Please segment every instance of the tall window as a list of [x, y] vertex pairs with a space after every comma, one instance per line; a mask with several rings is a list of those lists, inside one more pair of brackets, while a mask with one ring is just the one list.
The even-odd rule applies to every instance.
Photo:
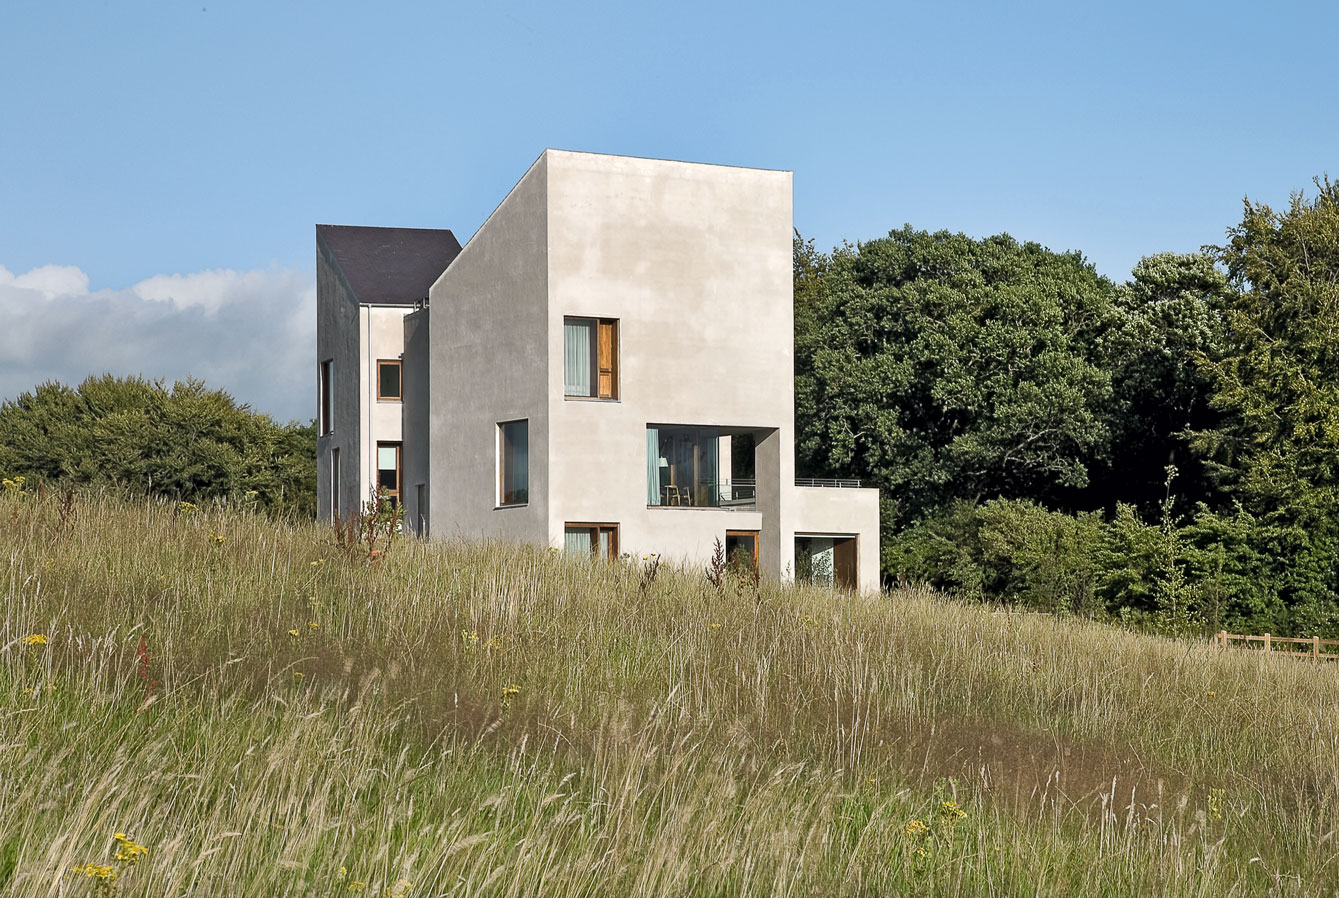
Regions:
[[564, 319], [564, 390], [566, 396], [611, 399], [618, 397], [618, 321], [613, 319], [581, 318], [569, 317]]
[[527, 504], [528, 500], [528, 420], [499, 423], [499, 506]]
[[333, 360], [327, 360], [320, 363], [319, 370], [319, 433], [323, 435], [331, 433], [333, 429]]
[[402, 400], [401, 364], [400, 360], [378, 360], [377, 367], [378, 387], [377, 396], [378, 400], [389, 400], [398, 401]]
[[334, 447], [331, 451], [331, 500], [332, 518], [338, 523], [340, 516], [340, 450]]
[[570, 523], [565, 526], [564, 547], [567, 554], [583, 557], [611, 559], [618, 557], [618, 526], [614, 524], [574, 524]]
[[401, 443], [377, 443], [377, 483], [379, 492], [383, 492], [391, 502], [392, 508], [398, 507], [401, 501]]

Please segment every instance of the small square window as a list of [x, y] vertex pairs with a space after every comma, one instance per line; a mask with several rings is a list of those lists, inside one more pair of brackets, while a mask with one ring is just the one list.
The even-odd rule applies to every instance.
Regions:
[[398, 401], [402, 400], [401, 362], [397, 360], [378, 360], [378, 400], [387, 400]]

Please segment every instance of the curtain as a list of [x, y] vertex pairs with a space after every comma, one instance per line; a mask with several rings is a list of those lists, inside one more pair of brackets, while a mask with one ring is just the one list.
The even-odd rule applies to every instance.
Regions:
[[503, 425], [504, 463], [503, 504], [522, 504], [528, 502], [528, 421], [518, 421]]
[[647, 505], [654, 506], [661, 504], [661, 491], [659, 457], [659, 428], [653, 427], [647, 427]]
[[595, 321], [591, 319], [564, 319], [564, 367], [565, 395], [574, 396], [592, 396], [592, 364], [591, 351]]
[[565, 534], [565, 540], [564, 545], [566, 554], [581, 557], [590, 558], [592, 549], [591, 529], [578, 528], [576, 529], [566, 529]]

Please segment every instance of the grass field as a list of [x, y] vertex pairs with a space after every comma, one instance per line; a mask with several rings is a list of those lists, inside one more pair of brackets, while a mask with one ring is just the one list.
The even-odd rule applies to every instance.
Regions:
[[20, 896], [535, 895], [1042, 895], [1339, 895], [1339, 667], [1143, 637], [1080, 621], [994, 612], [912, 592], [867, 598], [731, 580], [720, 595], [699, 572], [575, 562], [538, 548], [399, 542], [377, 562], [340, 552], [326, 528], [284, 526], [249, 513], [80, 497], [66, 511], [55, 497], [0, 495], [0, 548], [6, 561], [0, 617], [0, 894]]

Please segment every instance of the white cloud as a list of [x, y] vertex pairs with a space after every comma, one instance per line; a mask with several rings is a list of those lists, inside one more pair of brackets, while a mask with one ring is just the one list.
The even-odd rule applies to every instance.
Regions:
[[88, 278], [78, 267], [47, 265], [16, 276], [0, 265], [0, 397], [11, 399], [49, 379], [77, 386], [86, 376], [107, 373], [173, 380], [193, 376], [280, 420], [306, 420], [314, 414], [315, 328], [315, 287], [312, 273], [294, 269], [239, 272], [228, 270], [153, 276], [123, 290], [89, 290]]

